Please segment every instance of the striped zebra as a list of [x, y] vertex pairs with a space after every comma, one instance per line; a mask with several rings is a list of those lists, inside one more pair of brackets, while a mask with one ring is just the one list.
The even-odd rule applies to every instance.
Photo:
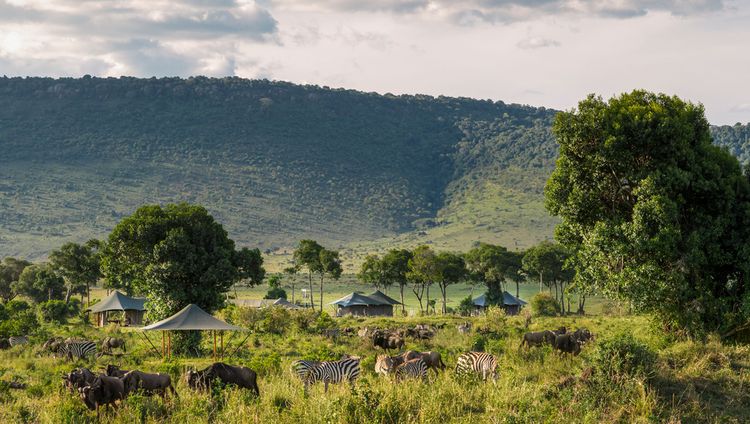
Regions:
[[456, 374], [461, 375], [468, 375], [470, 374], [479, 375], [485, 382], [489, 376], [494, 380], [496, 380], [498, 376], [497, 369], [497, 358], [489, 353], [481, 352], [470, 352], [460, 355], [457, 360]]
[[90, 355], [95, 356], [97, 352], [96, 344], [91, 341], [69, 341], [60, 345], [58, 353], [61, 357], [65, 357], [69, 360], [78, 359], [82, 359]]
[[360, 357], [350, 356], [338, 361], [322, 362], [320, 364], [309, 369], [305, 379], [305, 392], [306, 394], [309, 386], [319, 381], [323, 381], [325, 386], [325, 392], [327, 392], [329, 383], [340, 383], [347, 379], [352, 385], [360, 374]]
[[11, 347], [24, 345], [28, 344], [28, 338], [25, 336], [16, 336], [14, 337], [10, 337], [8, 338], [8, 342]]
[[428, 368], [426, 362], [420, 358], [416, 358], [405, 362], [397, 366], [395, 370], [396, 377], [400, 380], [406, 378], [415, 378], [426, 379], [427, 375]]
[[301, 360], [297, 360], [291, 363], [291, 368], [292, 372], [302, 381], [306, 381], [307, 376], [311, 368], [315, 367], [321, 364], [321, 362], [317, 361]]

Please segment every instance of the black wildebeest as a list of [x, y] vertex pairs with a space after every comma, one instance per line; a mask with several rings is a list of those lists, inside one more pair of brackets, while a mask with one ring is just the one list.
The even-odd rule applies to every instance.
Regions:
[[133, 370], [126, 373], [121, 379], [124, 385], [126, 395], [138, 390], [143, 390], [145, 395], [160, 394], [164, 398], [169, 390], [173, 396], [178, 396], [171, 383], [171, 379], [169, 375], [159, 373], [155, 374], [142, 372], [137, 370]]
[[386, 331], [382, 330], [378, 330], [373, 333], [372, 340], [373, 346], [380, 347], [385, 350], [398, 349], [403, 349], [405, 344], [403, 338], [398, 335], [391, 332]]
[[446, 366], [442, 360], [441, 352], [433, 351], [420, 352], [416, 351], [407, 351], [401, 354], [405, 361], [409, 361], [417, 358], [422, 359], [428, 368], [433, 370], [437, 374], [440, 370], [444, 370]]
[[102, 342], [101, 348], [102, 354], [112, 354], [112, 349], [116, 348], [120, 348], [124, 352], [126, 352], [125, 342], [123, 339], [110, 337], [106, 337]]
[[556, 335], [553, 331], [545, 330], [546, 331], [534, 332], [529, 332], [524, 334], [522, 341], [519, 347], [528, 346], [526, 347], [541, 346], [547, 344], [553, 345]]
[[128, 374], [128, 370], [123, 370], [118, 367], [118, 366], [110, 364], [108, 364], [105, 370], [105, 374], [108, 376], [121, 378], [124, 377], [127, 372]]
[[556, 335], [554, 342], [553, 347], [559, 351], [566, 353], [570, 353], [574, 355], [578, 355], [581, 349], [580, 346], [580, 342], [573, 332], [568, 334]]
[[71, 392], [75, 392], [75, 391], [93, 383], [96, 379], [96, 375], [92, 373], [89, 369], [85, 368], [77, 368], [69, 373], [64, 375], [62, 378], [65, 385]]
[[259, 389], [257, 383], [257, 374], [252, 370], [248, 368], [240, 366], [233, 366], [218, 362], [200, 371], [191, 370], [187, 372], [186, 377], [188, 385], [192, 388], [205, 390], [209, 388], [216, 378], [224, 384], [233, 384], [239, 387], [249, 389], [259, 396]]
[[104, 406], [113, 405], [116, 401], [125, 399], [125, 391], [123, 381], [117, 377], [97, 376], [91, 384], [78, 389], [80, 398], [90, 410], [96, 410], [98, 419], [99, 415], [99, 407]]

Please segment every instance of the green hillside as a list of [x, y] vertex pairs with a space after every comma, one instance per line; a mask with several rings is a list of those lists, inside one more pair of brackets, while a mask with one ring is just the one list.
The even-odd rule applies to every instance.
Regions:
[[[489, 239], [511, 233], [524, 243], [550, 235], [550, 225], [539, 201], [544, 181], [553, 164], [555, 146], [549, 131], [554, 110], [461, 98], [386, 95], [257, 80], [192, 78], [185, 79], [86, 78], [80, 79], [0, 78], [0, 237], [0, 254], [39, 258], [64, 241], [104, 236], [118, 220], [143, 204], [186, 201], [204, 204], [240, 243], [280, 252], [303, 237], [313, 237], [341, 249], [355, 243], [450, 229], [452, 225], [468, 226]], [[518, 214], [531, 205], [531, 214]]]

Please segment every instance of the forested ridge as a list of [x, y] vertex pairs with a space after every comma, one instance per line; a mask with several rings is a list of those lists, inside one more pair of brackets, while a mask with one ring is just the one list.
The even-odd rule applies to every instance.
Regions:
[[[460, 232], [475, 231], [470, 239], [524, 246], [551, 236], [555, 221], [543, 211], [543, 185], [554, 166], [557, 150], [550, 128], [556, 110], [466, 98], [379, 94], [263, 80], [194, 78], [184, 79], [91, 78], [0, 78], [0, 256], [40, 257], [66, 240], [79, 241], [107, 234], [122, 217], [133, 213], [141, 204], [185, 201], [204, 205], [240, 244], [268, 249], [290, 246], [306, 236], [335, 246], [404, 234], [427, 234], [435, 229], [456, 228], [447, 239]], [[748, 131], [720, 128], [721, 142], [742, 158]]]

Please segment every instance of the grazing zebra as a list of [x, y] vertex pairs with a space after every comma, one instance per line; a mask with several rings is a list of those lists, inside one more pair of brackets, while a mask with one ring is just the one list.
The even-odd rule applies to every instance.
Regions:
[[485, 382], [488, 377], [492, 377], [493, 380], [496, 380], [498, 376], [497, 369], [497, 358], [489, 353], [481, 352], [468, 352], [459, 356], [457, 360], [456, 373], [460, 375], [475, 374], [480, 376]]
[[320, 364], [309, 369], [305, 379], [305, 393], [307, 393], [308, 387], [318, 381], [323, 381], [325, 386], [325, 392], [327, 392], [329, 383], [340, 383], [347, 379], [352, 385], [360, 374], [360, 357], [350, 356], [338, 361], [322, 362]]
[[306, 378], [311, 368], [318, 366], [321, 362], [317, 361], [301, 360], [297, 360], [291, 363], [291, 368], [292, 372], [302, 381], [306, 381]]
[[70, 360], [84, 358], [90, 355], [95, 356], [97, 352], [96, 344], [91, 341], [69, 341], [60, 345], [58, 353], [61, 357], [64, 357]]
[[25, 336], [16, 336], [14, 337], [9, 337], [8, 342], [11, 347], [17, 346], [24, 345], [28, 344], [28, 338]]
[[426, 362], [420, 358], [407, 361], [396, 367], [395, 372], [397, 379], [412, 378], [417, 378], [426, 379], [427, 375], [428, 368]]

